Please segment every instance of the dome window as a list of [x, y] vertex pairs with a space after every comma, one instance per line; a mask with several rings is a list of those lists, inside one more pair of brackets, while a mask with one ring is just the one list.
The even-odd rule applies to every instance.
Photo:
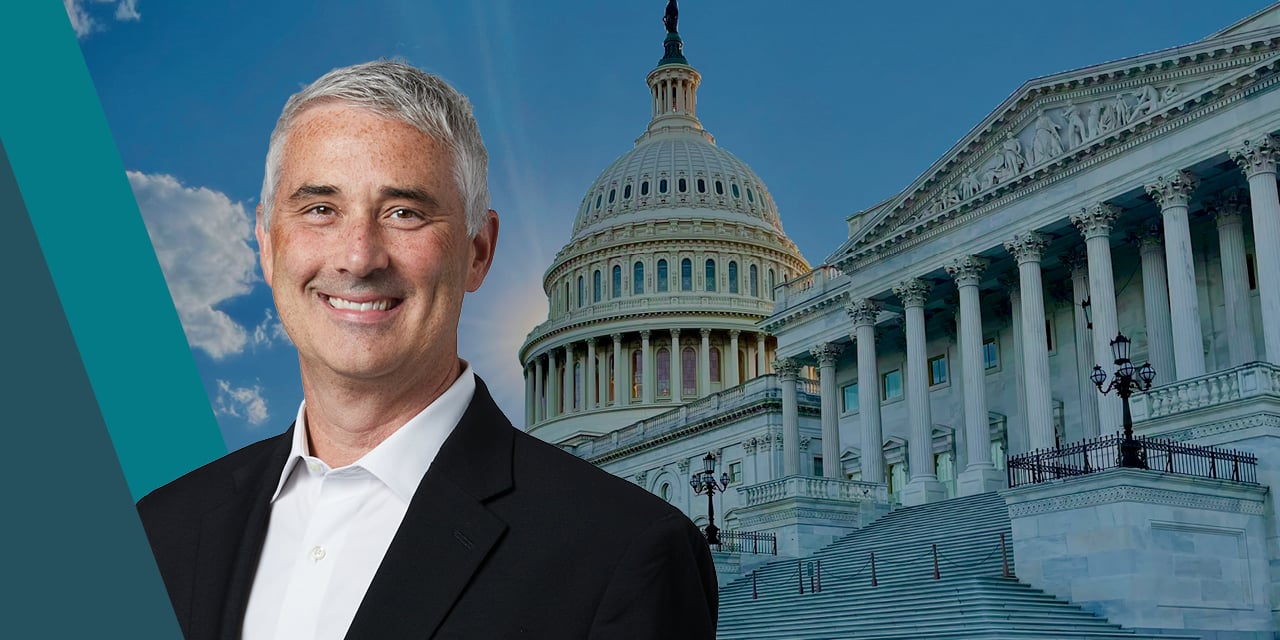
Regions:
[[598, 195], [595, 207], [598, 211], [602, 206], [603, 200], [603, 198], [602, 194], [598, 194]]
[[656, 292], [668, 292], [668, 263], [664, 258], [657, 261], [656, 270]]
[[716, 195], [720, 196], [724, 196], [724, 189], [723, 184], [720, 180], [716, 180], [714, 184], [715, 190]]
[[686, 258], [681, 261], [681, 291], [692, 291], [692, 264], [690, 259]]
[[677, 188], [678, 192], [682, 193], [687, 192], [687, 187], [688, 187], [686, 179], [682, 177], [678, 179]]
[[623, 199], [630, 199], [632, 194], [632, 189], [630, 183], [624, 187], [623, 194]]
[[716, 282], [717, 278], [716, 269], [716, 262], [712, 259], [707, 259], [705, 263], [705, 290], [711, 292], [716, 291]]
[[739, 186], [735, 183], [731, 183], [731, 188], [732, 196], [736, 199], [740, 198], [740, 193]]
[[622, 288], [622, 271], [620, 265], [614, 265], [612, 269], [611, 296], [613, 298], [617, 298], [621, 297], [623, 293]]
[[608, 196], [608, 203], [611, 204], [615, 203], [616, 189], [611, 189]]
[[579, 275], [577, 279], [577, 307], [582, 308], [585, 304], [585, 284], [583, 276]]
[[601, 301], [602, 293], [602, 274], [598, 269], [593, 272], [592, 291], [592, 299], [593, 303], [598, 303]]
[[749, 294], [754, 297], [759, 297], [759, 277], [757, 265], [753, 264], [749, 266]]
[[649, 196], [649, 182], [646, 180], [641, 183], [640, 190], [640, 196]]
[[659, 185], [658, 189], [660, 193], [664, 194], [668, 192], [668, 182], [666, 178], [659, 180]]
[[633, 294], [640, 295], [644, 293], [644, 264], [638, 261], [633, 264]]
[[700, 193], [706, 193], [706, 181], [702, 178], [698, 178], [696, 182], [697, 192]]
[[739, 293], [738, 270], [738, 265], [736, 261], [730, 261], [728, 265], [729, 293], [734, 294]]
[[746, 190], [747, 197], [749, 202], [754, 203], [754, 198], [752, 190], [748, 187]]

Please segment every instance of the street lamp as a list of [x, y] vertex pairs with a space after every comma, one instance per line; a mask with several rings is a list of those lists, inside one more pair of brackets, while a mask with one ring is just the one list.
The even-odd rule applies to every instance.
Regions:
[[1118, 334], [1110, 343], [1117, 368], [1109, 384], [1107, 384], [1107, 375], [1100, 366], [1095, 365], [1090, 379], [1104, 396], [1113, 390], [1121, 398], [1123, 410], [1123, 440], [1120, 446], [1120, 463], [1122, 467], [1133, 468], [1147, 468], [1145, 457], [1138, 442], [1133, 438], [1133, 424], [1130, 407], [1129, 399], [1134, 390], [1143, 391], [1149, 390], [1156, 375], [1154, 368], [1148, 362], [1136, 370], [1130, 359], [1131, 340], [1122, 334]]
[[708, 524], [705, 529], [706, 537], [709, 545], [720, 545], [719, 530], [714, 523], [714, 510], [713, 497], [717, 491], [723, 491], [727, 489], [730, 479], [727, 473], [722, 473], [718, 481], [715, 477], [715, 469], [716, 459], [712, 453], [708, 453], [703, 459], [703, 470], [691, 475], [690, 484], [696, 494], [706, 494], [708, 499]]

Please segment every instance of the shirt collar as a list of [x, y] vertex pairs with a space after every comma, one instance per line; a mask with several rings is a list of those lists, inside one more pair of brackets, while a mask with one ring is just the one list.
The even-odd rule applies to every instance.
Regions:
[[[450, 387], [440, 396], [374, 448], [349, 466], [362, 468], [380, 480], [406, 503], [410, 501], [419, 484], [445, 441], [459, 422], [473, 398], [476, 386], [474, 374], [469, 363], [462, 359], [463, 370]], [[311, 457], [307, 435], [304, 400], [300, 405], [295, 422], [289, 455], [271, 499], [273, 503], [278, 498], [299, 462]]]

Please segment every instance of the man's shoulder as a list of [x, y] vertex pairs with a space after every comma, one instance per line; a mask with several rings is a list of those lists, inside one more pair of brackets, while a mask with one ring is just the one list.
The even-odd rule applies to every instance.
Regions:
[[517, 430], [515, 441], [515, 476], [517, 490], [534, 483], [540, 492], [545, 491], [561, 496], [563, 504], [580, 511], [586, 509], [605, 518], [647, 522], [681, 512], [673, 506], [650, 492], [554, 445]]
[[138, 508], [145, 520], [148, 514], [181, 512], [192, 513], [203, 511], [216, 506], [244, 487], [244, 483], [255, 482], [277, 462], [284, 462], [277, 453], [287, 453], [289, 431], [282, 434], [243, 447], [196, 469], [149, 493], [138, 502]]

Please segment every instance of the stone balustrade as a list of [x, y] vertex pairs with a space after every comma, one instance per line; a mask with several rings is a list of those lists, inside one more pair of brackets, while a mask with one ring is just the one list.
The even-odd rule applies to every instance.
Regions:
[[738, 488], [744, 507], [750, 507], [790, 498], [815, 498], [848, 501], [867, 501], [877, 503], [889, 503], [887, 485], [874, 483], [818, 477], [798, 476], [789, 476], [775, 480]]
[[1280, 367], [1269, 363], [1255, 362], [1156, 387], [1144, 394], [1135, 394], [1131, 400], [1133, 418], [1137, 421], [1158, 419], [1200, 409], [1219, 406], [1236, 401], [1271, 395], [1280, 401]]
[[796, 303], [824, 293], [840, 286], [847, 286], [847, 280], [842, 279], [843, 271], [833, 265], [819, 265], [807, 273], [789, 281], [781, 283], [775, 288], [778, 305], [783, 308]]

